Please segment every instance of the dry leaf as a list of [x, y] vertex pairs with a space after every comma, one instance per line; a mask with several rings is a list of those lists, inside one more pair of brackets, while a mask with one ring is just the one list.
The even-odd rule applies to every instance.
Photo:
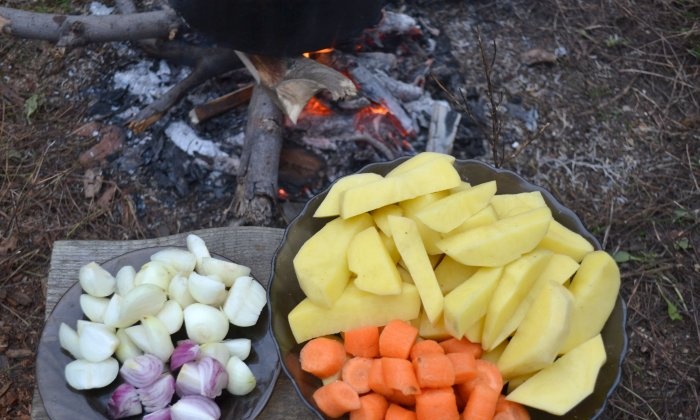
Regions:
[[527, 65], [532, 65], [545, 63], [548, 64], [554, 64], [557, 60], [557, 56], [553, 53], [540, 48], [535, 48], [521, 54], [521, 61]]
[[106, 189], [101, 195], [95, 204], [100, 208], [105, 209], [109, 209], [111, 203], [115, 195], [117, 188], [116, 184], [110, 184]]
[[0, 256], [8, 255], [16, 249], [17, 243], [17, 237], [14, 235], [6, 239], [0, 240]]
[[88, 169], [85, 173], [83, 179], [84, 193], [86, 198], [94, 198], [99, 192], [102, 186], [102, 178], [101, 171], [93, 169]]

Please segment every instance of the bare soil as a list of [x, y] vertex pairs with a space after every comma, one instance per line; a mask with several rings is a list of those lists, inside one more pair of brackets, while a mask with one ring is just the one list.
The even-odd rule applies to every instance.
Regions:
[[[698, 313], [700, 266], [700, 4], [690, 1], [597, 0], [491, 1], [389, 1], [390, 9], [412, 14], [448, 48], [447, 69], [428, 82], [435, 95], [460, 98], [453, 106], [468, 105], [453, 154], [461, 158], [475, 158], [511, 169], [553, 192], [564, 204], [574, 210], [620, 264], [623, 280], [621, 293], [627, 305], [629, 346], [621, 382], [606, 408], [604, 419], [700, 419], [700, 373]], [[166, 187], [147, 165], [130, 172], [106, 163], [97, 169], [98, 193], [86, 194], [88, 170], [77, 162], [80, 155], [96, 143], [94, 138], [75, 131], [91, 120], [100, 90], [111, 83], [111, 74], [132, 58], [111, 45], [93, 45], [64, 52], [45, 42], [19, 40], [2, 35], [0, 39], [0, 330], [0, 418], [29, 418], [34, 382], [35, 352], [43, 325], [46, 281], [53, 241], [68, 239], [125, 239], [144, 238], [236, 223], [230, 210], [235, 178], [220, 177], [214, 181], [194, 165], [181, 175], [187, 182]], [[7, 0], [2, 5], [34, 10], [84, 14], [88, 1]], [[476, 108], [453, 87], [460, 86], [480, 98], [474, 103], [488, 116], [492, 100], [499, 110], [484, 128], [469, 118]], [[143, 151], [163, 158], [163, 133], [153, 129]], [[522, 112], [536, 110], [535, 127], [527, 124]], [[219, 79], [201, 89], [225, 84]], [[211, 123], [212, 127], [228, 121], [223, 117]], [[436, 81], [445, 82], [445, 92]]]

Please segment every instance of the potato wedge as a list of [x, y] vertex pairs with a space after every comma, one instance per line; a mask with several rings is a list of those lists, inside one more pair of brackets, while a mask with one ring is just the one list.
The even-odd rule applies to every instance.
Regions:
[[341, 195], [347, 190], [353, 187], [363, 185], [383, 179], [381, 175], [374, 173], [358, 173], [339, 178], [330, 188], [326, 196], [312, 216], [316, 218], [338, 216], [340, 212]]

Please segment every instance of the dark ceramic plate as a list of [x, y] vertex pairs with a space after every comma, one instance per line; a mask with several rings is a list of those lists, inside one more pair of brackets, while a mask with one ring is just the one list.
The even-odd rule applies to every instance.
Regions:
[[[297, 251], [305, 241], [323, 226], [329, 220], [313, 218], [313, 214], [327, 194], [327, 190], [310, 200], [300, 214], [287, 228], [282, 242], [273, 261], [273, 272], [268, 289], [271, 314], [271, 329], [278, 348], [284, 372], [289, 376], [302, 400], [319, 418], [323, 418], [313, 403], [312, 394], [320, 385], [320, 381], [299, 368], [299, 347], [293, 336], [287, 320], [287, 315], [304, 297], [295, 275], [292, 262]], [[619, 382], [622, 362], [627, 348], [627, 339], [625, 331], [626, 311], [624, 302], [620, 297], [602, 332], [608, 359], [598, 375], [594, 392], [563, 417], [570, 419], [596, 419], [602, 415], [608, 398]], [[592, 243], [596, 249], [601, 249], [600, 243], [583, 225], [579, 218], [555, 199], [552, 194], [524, 180], [513, 172], [496, 169], [481, 162], [470, 160], [464, 161], [456, 160], [455, 166], [463, 179], [475, 185], [496, 179], [499, 194], [540, 191], [551, 210], [555, 219], [570, 229], [580, 234]], [[408, 158], [402, 158], [395, 161], [368, 165], [359, 172], [373, 172], [383, 175]], [[561, 418], [531, 408], [530, 412], [533, 420]]]
[[[37, 383], [46, 411], [50, 418], [57, 420], [72, 419], [92, 419], [107, 418], [107, 402], [112, 392], [121, 382], [119, 377], [108, 387], [94, 390], [78, 391], [68, 386], [64, 378], [64, 367], [74, 359], [60, 347], [58, 337], [59, 326], [63, 322], [75, 329], [77, 320], [84, 317], [79, 304], [79, 298], [82, 292], [80, 285], [76, 282], [61, 298], [46, 321], [39, 345], [37, 359]], [[252, 340], [252, 352], [245, 361], [249, 366], [257, 379], [257, 386], [253, 391], [245, 396], [233, 396], [225, 391], [216, 401], [221, 409], [223, 419], [255, 419], [265, 406], [271, 394], [280, 371], [277, 353], [269, 329], [269, 310], [264, 310], [255, 326], [242, 328], [231, 325], [227, 338], [244, 337]], [[160, 250], [173, 247], [153, 247], [130, 252], [101, 264], [102, 267], [114, 275], [122, 266], [131, 265], [137, 269], [147, 262], [152, 254]], [[174, 340], [186, 338], [183, 332], [174, 334]], [[229, 260], [217, 254], [217, 258]], [[133, 420], [141, 417], [134, 415]]]

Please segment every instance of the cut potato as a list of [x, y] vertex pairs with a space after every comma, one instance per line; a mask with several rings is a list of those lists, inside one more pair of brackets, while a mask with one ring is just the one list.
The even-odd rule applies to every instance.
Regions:
[[483, 226], [445, 237], [436, 244], [445, 254], [466, 265], [477, 266], [501, 266], [514, 261], [522, 255], [534, 249], [546, 233], [552, 218], [550, 208], [542, 207], [519, 214], [515, 216], [502, 219], [490, 225]]
[[419, 329], [419, 336], [425, 339], [442, 340], [452, 337], [445, 327], [443, 319], [441, 316], [436, 322], [431, 322], [428, 318], [425, 312], [421, 310], [419, 318], [412, 321], [413, 325]]
[[313, 303], [310, 299], [304, 299], [289, 313], [288, 318], [292, 332], [297, 342], [301, 343], [315, 337], [337, 333], [364, 326], [382, 326], [395, 319], [409, 321], [419, 317], [421, 303], [417, 288], [410, 284], [404, 284], [401, 293], [397, 295], [383, 296], [361, 291], [351, 283], [346, 288], [331, 308], [326, 308]]
[[337, 218], [330, 221], [303, 244], [292, 262], [301, 288], [309, 299], [318, 305], [329, 308], [340, 295], [350, 279], [350, 273], [347, 260], [347, 248], [355, 234], [373, 225], [372, 217], [367, 214], [362, 214], [356, 217], [347, 219]]
[[343, 194], [341, 202], [341, 217], [348, 218], [377, 209], [387, 205], [417, 197], [421, 195], [452, 188], [460, 184], [461, 180], [459, 174], [453, 166], [451, 162], [443, 159], [434, 159], [394, 177], [387, 177], [381, 180], [349, 189]]
[[479, 320], [465, 330], [464, 337], [468, 340], [473, 343], [481, 343], [483, 334], [483, 329], [485, 320], [485, 316], [482, 316]]
[[491, 205], [487, 205], [487, 206], [477, 213], [473, 215], [467, 219], [461, 224], [448, 234], [454, 234], [466, 231], [474, 228], [491, 224], [496, 222], [498, 218], [496, 214]]
[[433, 230], [442, 233], [446, 233], [451, 231], [459, 226], [470, 217], [477, 213], [488, 205], [491, 198], [495, 195], [497, 188], [496, 181], [490, 181], [459, 192], [453, 193], [446, 197], [420, 210], [415, 216]]
[[435, 274], [442, 293], [446, 295], [468, 279], [479, 269], [479, 267], [467, 266], [462, 264], [447, 256], [446, 255], [435, 268]]
[[553, 281], [562, 285], [574, 275], [579, 268], [579, 263], [569, 256], [567, 255], [554, 253], [551, 258], [549, 263], [542, 273], [539, 282]]
[[513, 333], [524, 315], [518, 320], [513, 319], [522, 302], [528, 295], [532, 286], [539, 277], [551, 258], [551, 252], [545, 251], [534, 251], [505, 266], [496, 290], [494, 291], [487, 310], [482, 340], [482, 345], [485, 350], [491, 350]]
[[403, 209], [397, 204], [391, 204], [370, 212], [375, 224], [381, 231], [385, 236], [391, 237], [391, 232], [388, 221], [388, 215], [399, 216], [403, 216]]
[[426, 225], [416, 216], [421, 210], [442, 199], [449, 196], [449, 191], [441, 191], [423, 195], [413, 199], [402, 201], [399, 205], [403, 211], [403, 215], [412, 219], [416, 223], [425, 248], [429, 255], [436, 255], [443, 253], [436, 245], [437, 241], [441, 240], [443, 236], [438, 232], [433, 230]]
[[354, 279], [354, 284], [358, 289], [381, 295], [391, 295], [400, 294], [402, 287], [401, 277], [391, 256], [385, 247], [376, 227], [372, 226], [355, 235], [348, 247], [347, 254], [349, 270], [358, 276]]
[[489, 268], [485, 267], [478, 270], [470, 277], [460, 285], [445, 296], [444, 301], [444, 313], [445, 327], [455, 337], [460, 338], [465, 335], [467, 330], [484, 317], [495, 290], [504, 271], [502, 267]]
[[504, 378], [510, 378], [534, 372], [548, 366], [553, 362], [567, 335], [570, 327], [573, 303], [573, 297], [569, 291], [560, 284], [551, 281], [546, 283], [530, 307], [515, 333], [508, 343], [497, 364]]
[[381, 175], [374, 173], [358, 173], [342, 177], [333, 183], [326, 196], [312, 216], [317, 218], [337, 216], [340, 214], [340, 204], [342, 194], [347, 190], [354, 187], [371, 183], [383, 179]]
[[439, 286], [430, 260], [423, 245], [418, 229], [414, 221], [405, 217], [389, 216], [389, 223], [392, 231], [392, 235], [401, 256], [419, 292], [424, 309], [431, 322], [435, 322], [442, 314], [443, 308], [443, 296]]
[[545, 236], [538, 245], [538, 248], [547, 249], [553, 252], [566, 255], [579, 262], [588, 254], [594, 251], [593, 245], [581, 235], [567, 228], [557, 221], [553, 220], [549, 227]]
[[570, 332], [560, 351], [564, 353], [599, 333], [612, 312], [617, 299], [621, 282], [619, 268], [613, 258], [607, 253], [603, 251], [595, 251], [585, 256], [579, 269], [572, 279], [569, 289], [574, 298], [574, 305]]
[[520, 214], [539, 207], [546, 207], [547, 205], [544, 199], [539, 191], [530, 192], [511, 194], [505, 194], [494, 196], [490, 203], [494, 209], [499, 219], [510, 217]]
[[507, 396], [506, 399], [559, 416], [564, 415], [585, 398], [593, 392], [598, 374], [606, 359], [605, 348], [601, 336], [597, 335], [563, 355], [551, 365], [541, 370], [525, 381]]
[[402, 163], [398, 165], [385, 176], [389, 178], [398, 176], [415, 168], [423, 164], [436, 159], [444, 161], [448, 163], [453, 164], [456, 158], [451, 155], [433, 152], [421, 152]]

